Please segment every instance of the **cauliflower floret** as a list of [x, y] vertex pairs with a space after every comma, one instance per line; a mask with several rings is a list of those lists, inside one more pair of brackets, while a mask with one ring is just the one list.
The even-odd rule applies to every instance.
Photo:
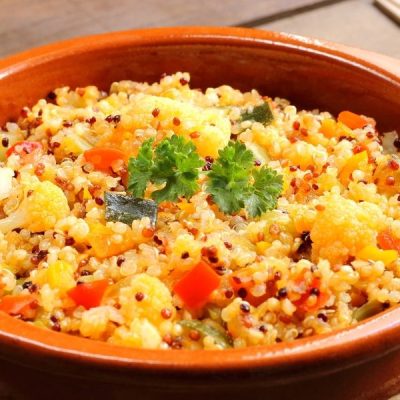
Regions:
[[[129, 107], [129, 114], [131, 115], [134, 128], [143, 128], [149, 126], [154, 119], [152, 111], [159, 108], [160, 112], [157, 118], [164, 130], [172, 130], [177, 134], [192, 139], [200, 155], [204, 157], [208, 155], [214, 157], [218, 157], [218, 151], [227, 145], [230, 139], [231, 127], [229, 119], [222, 110], [215, 108], [201, 108], [197, 106], [168, 98], [141, 94], [131, 98], [132, 103]], [[194, 132], [198, 132], [196, 135], [190, 135]]]
[[129, 329], [124, 326], [119, 327], [114, 331], [113, 336], [110, 337], [109, 342], [118, 345], [123, 345], [136, 348], [141, 348], [152, 349], [159, 348], [162, 341], [160, 334], [154, 325], [145, 318], [135, 318], [130, 325]]
[[313, 244], [312, 249], [312, 253], [314, 260], [321, 258], [328, 259], [332, 264], [346, 262], [348, 256], [352, 256], [356, 255], [358, 251], [368, 245], [376, 245], [376, 233], [383, 228], [385, 223], [384, 215], [378, 206], [367, 202], [357, 203], [351, 200], [343, 198], [337, 194], [331, 194], [326, 197], [323, 203], [325, 207], [324, 211], [318, 213], [314, 224], [311, 231], [311, 237]]
[[58, 220], [67, 216], [70, 211], [67, 200], [63, 192], [59, 187], [48, 181], [43, 182], [35, 181], [30, 181], [25, 185], [24, 190], [25, 196], [18, 208], [6, 218], [0, 220], [0, 232], [5, 233], [16, 228], [26, 228], [33, 232], [39, 232], [48, 230], [53, 228]]
[[[165, 323], [169, 324], [175, 315], [175, 307], [173, 307], [171, 294], [168, 288], [157, 278], [149, 276], [145, 274], [139, 274], [132, 278], [130, 286], [121, 289], [119, 298], [121, 306], [120, 312], [128, 321], [132, 321], [136, 318], [146, 318], [155, 326], [161, 329], [166, 328]], [[143, 297], [139, 302], [136, 298], [138, 293], [142, 293]], [[165, 320], [165, 313], [169, 313], [170, 317]]]
[[5, 168], [0, 168], [0, 201], [6, 199], [10, 194], [12, 190], [12, 179], [14, 175], [14, 171], [12, 169], [3, 167]]

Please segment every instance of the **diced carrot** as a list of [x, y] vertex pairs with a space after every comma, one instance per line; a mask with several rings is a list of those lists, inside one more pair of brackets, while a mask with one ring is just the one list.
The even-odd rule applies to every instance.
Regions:
[[174, 291], [183, 301], [187, 307], [194, 309], [202, 308], [207, 301], [212, 292], [219, 287], [221, 279], [219, 275], [204, 261], [200, 261], [197, 265], [180, 279], [174, 286]]
[[366, 151], [362, 151], [362, 152], [355, 154], [349, 159], [341, 170], [339, 174], [339, 178], [341, 182], [345, 185], [349, 183], [351, 175], [352, 174], [354, 170], [359, 169], [365, 168], [368, 163], [368, 152]]
[[2, 298], [0, 302], [0, 310], [10, 315], [14, 316], [19, 315], [25, 319], [32, 319], [35, 317], [37, 309], [37, 297], [32, 294], [22, 294], [18, 295], [7, 295]]
[[383, 231], [382, 231], [378, 234], [377, 239], [379, 247], [385, 250], [395, 250], [400, 253], [400, 239], [393, 236], [393, 233], [389, 230], [391, 229], [387, 229]]
[[343, 111], [338, 115], [338, 120], [347, 126], [352, 129], [362, 128], [368, 124], [370, 120], [363, 116], [354, 113], [349, 111]]
[[104, 172], [111, 172], [112, 165], [115, 161], [122, 160], [126, 159], [125, 153], [120, 150], [114, 148], [104, 147], [95, 147], [85, 152], [84, 155], [85, 160], [92, 164], [96, 170]]
[[89, 222], [90, 232], [88, 236], [88, 241], [92, 248], [92, 251], [95, 256], [102, 259], [120, 254], [132, 248], [136, 245], [137, 241], [134, 236], [133, 231], [129, 228], [123, 235], [123, 240], [116, 242], [113, 240], [115, 235], [114, 231], [110, 228], [98, 222]]

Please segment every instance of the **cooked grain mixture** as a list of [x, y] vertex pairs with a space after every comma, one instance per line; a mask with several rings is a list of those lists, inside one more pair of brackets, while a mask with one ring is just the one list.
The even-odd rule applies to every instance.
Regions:
[[400, 301], [400, 161], [396, 151], [396, 132], [386, 134], [385, 152], [373, 119], [344, 110], [337, 118], [327, 112], [298, 110], [286, 100], [262, 96], [255, 90], [243, 93], [226, 85], [202, 91], [190, 88], [190, 74], [178, 73], [153, 84], [124, 81], [112, 84], [109, 93], [92, 86], [72, 90], [67, 87], [57, 89], [31, 108], [23, 108], [18, 123], [7, 123], [0, 132], [0, 310], [39, 327], [136, 348], [185, 349], [210, 349], [275, 344], [347, 327]]

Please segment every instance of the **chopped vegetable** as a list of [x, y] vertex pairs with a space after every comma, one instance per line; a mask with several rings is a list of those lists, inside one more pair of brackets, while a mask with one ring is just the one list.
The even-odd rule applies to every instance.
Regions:
[[14, 172], [12, 169], [4, 167], [5, 168], [0, 168], [0, 201], [5, 199], [8, 198], [11, 193], [12, 189], [12, 179], [14, 176]]
[[357, 253], [357, 258], [364, 260], [381, 261], [387, 266], [396, 261], [400, 254], [395, 250], [382, 250], [372, 245], [370, 245], [365, 247]]
[[256, 307], [263, 303], [267, 299], [274, 296], [276, 293], [276, 287], [275, 282], [271, 282], [273, 286], [266, 282], [265, 286], [266, 290], [265, 293], [260, 296], [256, 296], [252, 295], [251, 290], [255, 285], [255, 282], [251, 275], [243, 273], [238, 272], [230, 277], [230, 283], [236, 295], [240, 297], [245, 300], [253, 306]]
[[215, 202], [223, 212], [232, 214], [245, 207], [251, 217], [260, 216], [263, 212], [276, 208], [277, 200], [283, 188], [283, 180], [281, 175], [279, 175], [273, 170], [265, 166], [260, 169], [254, 168], [254, 157], [252, 152], [242, 143], [232, 141], [224, 149], [219, 152], [219, 157], [214, 164], [208, 176], [207, 188], [207, 192], [211, 194]]
[[60, 148], [62, 148], [63, 153], [67, 155], [72, 153], [77, 156], [83, 153], [92, 149], [92, 145], [78, 134], [72, 132], [68, 132], [62, 139]]
[[192, 330], [196, 330], [198, 332], [203, 336], [209, 336], [213, 338], [216, 344], [220, 346], [225, 349], [232, 347], [232, 342], [229, 336], [225, 334], [226, 333], [218, 329], [211, 325], [201, 321], [197, 320], [183, 320], [178, 323], [185, 328]]
[[[295, 304], [298, 310], [305, 313], [308, 312], [314, 312], [324, 307], [328, 301], [330, 297], [329, 292], [322, 290], [321, 285], [321, 278], [313, 278], [310, 284], [307, 284], [304, 279], [304, 271], [295, 281], [295, 286], [297, 286], [294, 294], [297, 296], [301, 292], [300, 298], [291, 301]], [[316, 297], [316, 301], [310, 304], [309, 299], [312, 295]], [[289, 294], [289, 298], [292, 296]]]
[[106, 290], [109, 285], [108, 280], [104, 279], [103, 280], [93, 281], [94, 282], [81, 283], [71, 289], [67, 292], [68, 296], [79, 306], [83, 306], [84, 308], [88, 309], [99, 306]]
[[11, 156], [11, 154], [16, 154], [22, 157], [24, 157], [36, 151], [40, 151], [44, 149], [41, 143], [33, 141], [22, 141], [16, 143], [11, 147], [7, 150], [6, 154], [7, 158]]
[[268, 103], [264, 102], [263, 104], [256, 106], [254, 106], [252, 111], [245, 111], [241, 116], [242, 121], [253, 120], [251, 121], [259, 122], [266, 125], [271, 123], [274, 119], [273, 114]]
[[0, 232], [4, 233], [12, 230], [16, 228], [26, 228], [33, 232], [39, 232], [48, 230], [54, 228], [57, 221], [67, 216], [70, 211], [67, 200], [63, 192], [59, 187], [48, 181], [38, 182], [30, 182], [25, 188], [25, 197], [17, 209], [7, 217], [0, 220]]
[[190, 141], [186, 142], [184, 138], [174, 135], [170, 138], [163, 139], [158, 145], [153, 152], [152, 147], [153, 139], [146, 140], [141, 147], [137, 158], [130, 158], [128, 168], [129, 174], [128, 189], [135, 197], [143, 197], [148, 183], [150, 182], [157, 185], [166, 185], [161, 189], [154, 191], [150, 196], [158, 203], [165, 201], [175, 201], [181, 196], [189, 197], [199, 190], [198, 177], [199, 179], [199, 170], [204, 164], [197, 153], [194, 144]]
[[52, 264], [47, 268], [46, 273], [48, 282], [52, 288], [58, 288], [61, 292], [65, 292], [75, 286], [74, 271], [73, 266], [69, 263], [65, 261], [57, 261]]
[[337, 129], [337, 125], [335, 120], [331, 118], [324, 118], [321, 123], [320, 132], [324, 134], [326, 137], [331, 138], [336, 136]]
[[157, 218], [157, 205], [154, 201], [134, 197], [129, 195], [110, 192], [105, 192], [104, 196], [106, 208], [105, 216], [107, 221], [118, 221], [130, 225], [133, 220], [141, 219], [147, 216], [150, 220], [152, 225], [155, 225]]
[[112, 171], [112, 167], [113, 163], [119, 160], [125, 160], [125, 154], [120, 150], [114, 148], [106, 147], [96, 147], [89, 150], [85, 151], [84, 156], [85, 160], [93, 165], [95, 169], [104, 172], [108, 173]]
[[365, 167], [368, 163], [368, 155], [367, 151], [362, 151], [362, 152], [355, 154], [346, 162], [344, 166], [341, 170], [339, 174], [340, 181], [345, 185], [348, 185], [351, 176], [354, 170], [359, 169], [365, 169]]
[[89, 223], [90, 231], [88, 237], [88, 241], [92, 249], [93, 254], [97, 257], [101, 259], [121, 254], [128, 250], [132, 249], [138, 242], [134, 235], [133, 231], [131, 229], [127, 229], [123, 236], [122, 241], [115, 241], [115, 232], [109, 227], [98, 222], [90, 221]]
[[382, 311], [383, 311], [384, 307], [384, 305], [376, 300], [373, 300], [366, 303], [354, 311], [353, 316], [354, 320], [361, 321], [377, 314]]
[[362, 128], [367, 125], [370, 121], [369, 119], [363, 116], [354, 113], [349, 111], [342, 111], [338, 116], [338, 121], [342, 122], [344, 124], [348, 127], [352, 129], [355, 129]]
[[31, 319], [35, 317], [37, 309], [37, 297], [32, 294], [21, 294], [17, 295], [8, 295], [3, 297], [0, 302], [0, 310], [10, 315], [16, 316], [19, 315], [25, 319]]
[[385, 250], [396, 250], [399, 254], [400, 252], [400, 239], [395, 237], [391, 231], [391, 230], [387, 229], [385, 230], [380, 232], [377, 237], [377, 240], [380, 247]]
[[220, 276], [204, 261], [200, 261], [197, 265], [175, 284], [174, 291], [183, 301], [189, 308], [195, 309], [200, 308], [205, 305], [211, 293], [218, 288], [221, 280]]

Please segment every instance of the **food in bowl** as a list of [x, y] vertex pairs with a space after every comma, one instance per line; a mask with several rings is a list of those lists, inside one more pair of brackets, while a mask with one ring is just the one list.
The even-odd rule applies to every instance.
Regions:
[[190, 75], [179, 72], [153, 84], [124, 81], [113, 83], [108, 93], [93, 86], [74, 89], [59, 87], [31, 108], [23, 108], [18, 123], [8, 122], [0, 133], [2, 162], [0, 170], [0, 311], [40, 327], [130, 347], [170, 349], [217, 349], [275, 344], [347, 327], [400, 301], [400, 179], [399, 140], [394, 132], [387, 135], [385, 151], [373, 119], [344, 110], [336, 117], [318, 110], [299, 111], [285, 99], [264, 97], [255, 90], [243, 93], [227, 85], [202, 91], [190, 88]]

